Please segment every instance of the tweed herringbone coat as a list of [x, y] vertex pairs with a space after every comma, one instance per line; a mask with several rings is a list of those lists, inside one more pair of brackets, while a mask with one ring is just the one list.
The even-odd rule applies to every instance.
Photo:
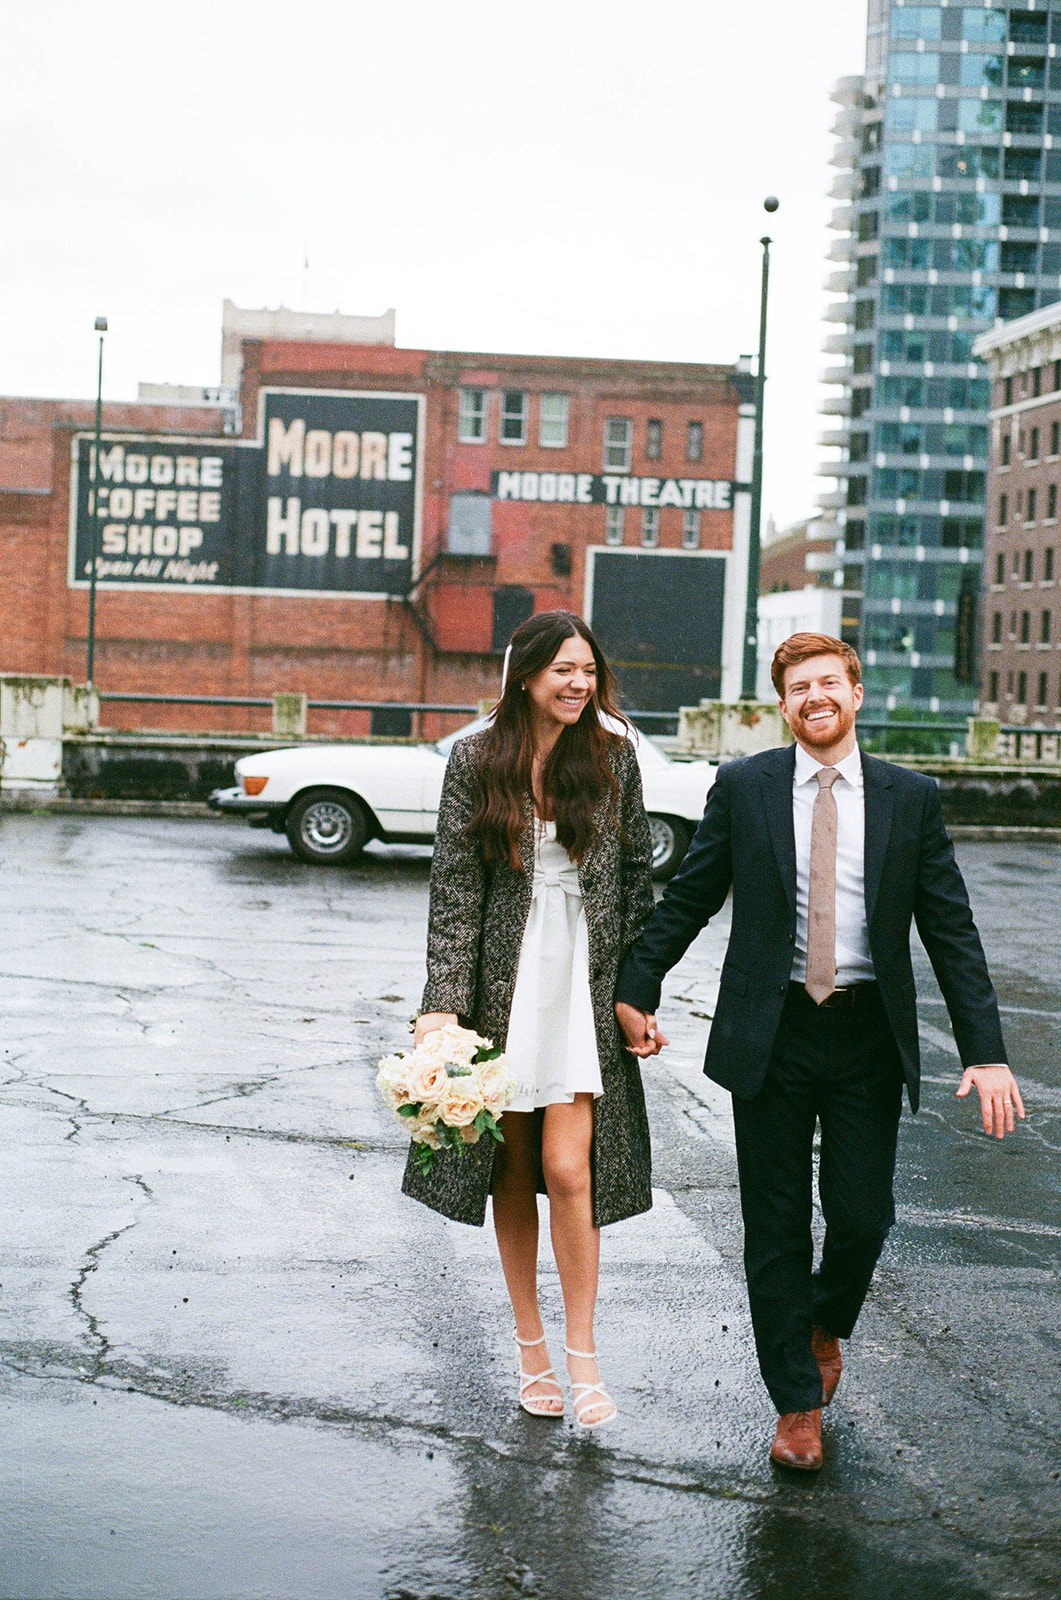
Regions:
[[[595, 1102], [591, 1162], [594, 1221], [599, 1226], [645, 1211], [652, 1205], [650, 1141], [639, 1063], [622, 1047], [612, 1004], [618, 965], [652, 910], [651, 843], [635, 750], [627, 739], [616, 740], [611, 759], [618, 786], [617, 813], [613, 816], [606, 796], [596, 816], [599, 836], [578, 868], [588, 930], [590, 983], [603, 1091]], [[519, 871], [500, 861], [485, 862], [467, 827], [475, 803], [484, 734], [459, 740], [450, 754], [441, 797], [431, 878], [426, 984], [421, 1010], [453, 1013], [482, 1035], [505, 1044], [522, 941], [532, 902], [534, 843], [532, 798], [527, 794]], [[482, 1226], [491, 1180], [495, 1142], [485, 1137], [458, 1157], [443, 1153], [425, 1176], [409, 1158], [402, 1185], [404, 1193], [458, 1221]]]

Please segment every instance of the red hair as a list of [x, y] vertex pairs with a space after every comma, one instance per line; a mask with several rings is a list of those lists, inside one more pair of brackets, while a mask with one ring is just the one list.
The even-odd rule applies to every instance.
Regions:
[[848, 644], [831, 636], [809, 632], [797, 632], [782, 642], [775, 652], [771, 667], [771, 679], [779, 698], [784, 699], [784, 681], [786, 669], [817, 656], [836, 655], [842, 660], [852, 686], [861, 683], [861, 664], [856, 651]]

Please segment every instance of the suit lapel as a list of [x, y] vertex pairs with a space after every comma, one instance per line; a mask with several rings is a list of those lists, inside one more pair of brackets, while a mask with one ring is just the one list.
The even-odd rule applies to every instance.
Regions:
[[759, 770], [759, 779], [771, 842], [786, 895], [793, 911], [796, 903], [796, 863], [793, 818], [792, 789], [795, 764], [795, 745], [770, 753], [776, 758]]
[[862, 754], [865, 815], [864, 873], [864, 892], [867, 928], [871, 925], [881, 881], [890, 834], [893, 807], [892, 774], [888, 763]]

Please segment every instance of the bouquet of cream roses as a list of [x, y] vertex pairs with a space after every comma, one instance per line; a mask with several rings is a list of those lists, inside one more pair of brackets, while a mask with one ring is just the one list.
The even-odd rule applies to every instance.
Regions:
[[441, 1150], [462, 1154], [466, 1145], [475, 1144], [484, 1133], [498, 1142], [504, 1142], [497, 1119], [516, 1091], [515, 1079], [501, 1050], [470, 1029], [450, 1023], [430, 1033], [416, 1049], [383, 1057], [378, 1064], [377, 1085], [386, 1102], [407, 1127], [413, 1141], [420, 1146], [415, 1159], [426, 1174]]

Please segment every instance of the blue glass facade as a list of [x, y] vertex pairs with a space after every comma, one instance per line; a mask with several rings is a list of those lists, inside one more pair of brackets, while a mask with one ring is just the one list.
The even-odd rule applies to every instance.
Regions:
[[972, 359], [972, 340], [985, 329], [1061, 297], [1061, 5], [906, 4], [903, 0], [871, 0], [866, 76], [838, 86], [837, 197], [846, 201], [833, 216], [840, 238], [831, 255], [846, 265], [829, 283], [846, 297], [830, 314], [847, 325], [826, 344], [846, 358], [826, 376], [844, 386], [843, 398], [825, 408], [844, 419], [826, 442], [844, 446], [840, 490], [827, 498], [842, 522], [845, 547], [845, 633], [862, 651], [869, 707], [960, 713], [971, 709], [976, 686], [955, 676], [955, 621], [959, 595], [981, 581], [989, 392], [986, 369]]

